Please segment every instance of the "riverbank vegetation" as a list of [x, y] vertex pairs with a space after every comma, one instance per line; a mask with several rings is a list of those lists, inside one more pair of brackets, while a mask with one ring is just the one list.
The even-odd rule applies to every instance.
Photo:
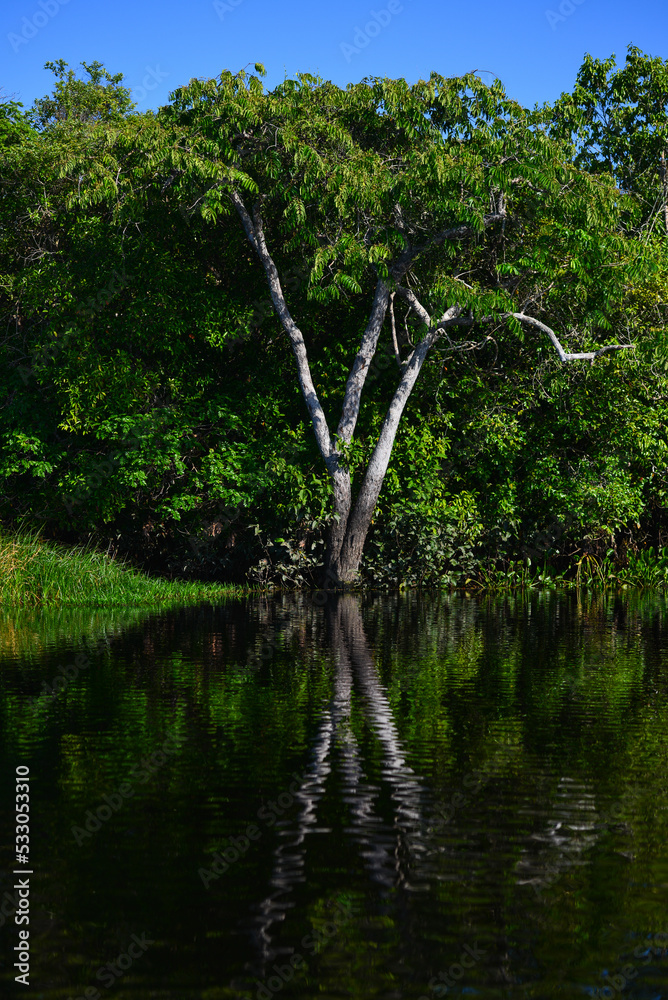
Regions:
[[[274, 590], [281, 585], [271, 578], [255, 585], [225, 584], [166, 579], [142, 573], [104, 553], [75, 546], [63, 546], [24, 535], [0, 538], [0, 607], [7, 609], [53, 607], [70, 608], [123, 608], [129, 611], [155, 605], [163, 607], [204, 602], [216, 603], [227, 598]], [[541, 565], [533, 565], [530, 558], [498, 566], [477, 566], [472, 576], [448, 572], [441, 576], [438, 589], [474, 593], [511, 593], [539, 590], [583, 590], [612, 593], [624, 590], [668, 590], [668, 548], [657, 552], [651, 547], [635, 555], [630, 553], [626, 567], [617, 566], [610, 551], [602, 560], [588, 554], [573, 562], [568, 570], [559, 572], [546, 561]], [[375, 588], [404, 590], [417, 585], [401, 579], [378, 584]]]
[[[129, 575], [91, 552], [103, 550], [162, 576], [263, 586], [305, 587], [354, 581], [373, 587], [504, 587], [532, 580], [627, 584], [665, 581], [668, 395], [668, 66], [630, 47], [624, 67], [586, 57], [572, 92], [533, 112], [516, 105], [496, 83], [432, 76], [429, 81], [366, 81], [345, 90], [306, 75], [265, 92], [261, 69], [180, 87], [160, 112], [136, 112], [121, 77], [92, 62], [81, 79], [62, 62], [52, 63], [56, 89], [29, 111], [9, 100], [0, 105], [0, 524], [39, 523], [52, 540], [91, 547], [61, 593], [81, 594], [85, 573], [137, 594], [170, 584]], [[66, 569], [40, 542], [2, 543], [12, 570], [2, 593], [51, 600]]]
[[218, 601], [239, 593], [241, 588], [231, 585], [173, 581], [148, 576], [118, 562], [99, 552], [45, 543], [35, 536], [20, 535], [11, 539], [0, 535], [0, 606], [7, 607], [67, 606], [109, 608], [117, 607], [130, 609], [145, 605], [166, 607], [176, 605]]

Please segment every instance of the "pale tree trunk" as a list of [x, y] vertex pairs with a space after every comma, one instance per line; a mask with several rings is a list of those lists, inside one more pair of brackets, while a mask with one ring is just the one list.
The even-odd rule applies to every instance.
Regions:
[[347, 531], [352, 501], [352, 493], [350, 476], [347, 471], [340, 468], [331, 476], [333, 491], [333, 521], [328, 538], [325, 559], [325, 581], [335, 584], [338, 579], [338, 561]]
[[[435, 329], [430, 329], [413, 351], [386, 414], [375, 449], [367, 467], [357, 499], [349, 517], [347, 529], [336, 568], [339, 581], [344, 584], [353, 582], [357, 575], [366, 538], [387, 470], [400, 420], [409, 397], [430, 349], [438, 338], [439, 332]], [[454, 319], [460, 310], [456, 305], [445, 315], [444, 320]]]
[[660, 166], [660, 175], [662, 187], [662, 195], [663, 205], [662, 209], [664, 218], [664, 225], [665, 231], [668, 235], [668, 168], [665, 151], [661, 153]]
[[350, 473], [342, 464], [339, 442], [350, 445], [358, 417], [362, 391], [377, 345], [389, 301], [389, 289], [383, 281], [378, 280], [369, 320], [347, 382], [341, 416], [335, 440], [331, 436], [326, 418], [313, 383], [303, 334], [293, 319], [286, 304], [277, 269], [266, 245], [263, 225], [258, 208], [250, 215], [237, 191], [230, 193], [250, 243], [258, 255], [265, 270], [273, 303], [280, 320], [290, 339], [297, 366], [298, 379], [311, 419], [316, 440], [330, 477], [333, 489], [333, 521], [328, 540], [325, 568], [326, 580], [337, 584], [342, 582], [339, 569], [340, 554], [347, 536], [352, 500]]
[[[364, 332], [360, 347], [347, 380], [340, 422], [336, 433], [337, 441], [347, 446], [351, 442], [359, 414], [362, 390], [376, 350], [389, 300], [389, 291], [384, 282], [378, 281], [368, 324]], [[352, 499], [350, 475], [339, 466], [332, 477], [333, 491], [333, 512], [335, 519], [329, 535], [325, 563], [325, 581], [327, 585], [338, 586], [342, 581], [340, 570], [341, 553], [348, 533]]]

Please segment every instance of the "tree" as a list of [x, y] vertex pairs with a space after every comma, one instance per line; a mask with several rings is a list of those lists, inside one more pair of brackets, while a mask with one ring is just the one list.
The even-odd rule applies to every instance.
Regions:
[[97, 61], [81, 64], [89, 79], [79, 79], [63, 59], [47, 61], [44, 68], [54, 72], [57, 82], [53, 93], [35, 101], [30, 115], [38, 129], [42, 130], [65, 124], [90, 124], [102, 121], [118, 121], [135, 107], [128, 89], [122, 86], [123, 73], [112, 75]]
[[[332, 487], [332, 521], [326, 560], [327, 575], [336, 585], [354, 581], [404, 408], [430, 350], [443, 338], [450, 344], [457, 328], [481, 334], [491, 325], [525, 326], [549, 336], [562, 361], [593, 359], [612, 347], [567, 352], [547, 321], [557, 280], [578, 305], [579, 318], [592, 332], [607, 325], [605, 310], [621, 293], [620, 276], [603, 273], [602, 259], [620, 255], [609, 225], [618, 212], [615, 186], [605, 177], [591, 176], [567, 163], [562, 145], [547, 137], [535, 117], [507, 98], [499, 82], [487, 87], [473, 75], [449, 81], [435, 74], [411, 87], [403, 80], [371, 80], [343, 89], [304, 74], [265, 94], [260, 78], [243, 72], [208, 81], [194, 81], [172, 94], [172, 104], [160, 112], [149, 161], [156, 165], [142, 179], [144, 201], [160, 197], [182, 209], [195, 210], [212, 223], [234, 211], [265, 274], [275, 311], [292, 345], [299, 383]], [[286, 301], [280, 274], [295, 257], [309, 264], [309, 298], [325, 311], [339, 300], [368, 294], [372, 303], [345, 385], [337, 429], [333, 433], [312, 377], [306, 340]], [[349, 458], [366, 380], [387, 318], [391, 327], [399, 378], [373, 452], [354, 496]], [[96, 165], [88, 179], [97, 192], [112, 185], [119, 213], [136, 211], [137, 183], [123, 169], [129, 154], [117, 147], [115, 155]], [[416, 328], [403, 357], [396, 333], [395, 302], [400, 302]]]
[[[304, 75], [264, 95], [259, 78], [224, 73], [218, 81], [195, 82], [176, 92], [165, 114], [182, 129], [178, 147], [186, 161], [171, 176], [176, 192], [183, 181], [200, 185], [196, 202], [204, 217], [214, 221], [233, 206], [266, 275], [274, 307], [292, 344], [301, 389], [333, 488], [333, 521], [327, 555], [327, 573], [336, 584], [354, 581], [402, 413], [430, 349], [457, 328], [483, 329], [486, 324], [522, 323], [549, 336], [562, 361], [592, 359], [610, 348], [575, 353], [564, 350], [549, 324], [524, 310], [540, 303], [565, 258], [576, 253], [583, 257], [579, 293], [586, 298], [587, 263], [594, 263], [615, 210], [613, 185], [572, 168], [528, 113], [507, 98], [498, 82], [488, 88], [473, 75], [449, 81], [435, 74], [411, 87], [402, 80], [372, 80], [343, 90]], [[302, 249], [310, 265], [309, 297], [326, 307], [340, 297], [372, 293], [371, 310], [346, 384], [336, 433], [332, 433], [312, 379], [304, 334], [290, 312], [281, 284], [278, 256]], [[398, 381], [376, 444], [354, 499], [347, 457], [359, 415], [362, 393], [383, 326], [389, 316], [399, 371]], [[419, 325], [418, 339], [403, 358], [397, 341], [394, 302], [400, 298]], [[540, 253], [528, 254], [525, 243], [527, 237]]]
[[[540, 118], [509, 100], [498, 82], [487, 87], [474, 76], [448, 80], [435, 74], [411, 87], [403, 80], [369, 80], [344, 89], [304, 75], [265, 94], [260, 77], [226, 72], [217, 80], [195, 81], [171, 95], [172, 103], [156, 115], [130, 116], [122, 125], [103, 120], [92, 129], [84, 150], [72, 146], [59, 174], [72, 216], [108, 205], [120, 233], [163, 210], [187, 219], [194, 214], [209, 225], [211, 257], [236, 213], [251, 252], [240, 262], [265, 276], [274, 309], [296, 360], [298, 381], [332, 488], [331, 527], [326, 558], [328, 578], [338, 585], [354, 581], [405, 407], [428, 356], [441, 344], [449, 351], [472, 351], [506, 329], [518, 338], [537, 334], [550, 339], [561, 361], [592, 360], [613, 348], [594, 346], [624, 300], [635, 244], [619, 230], [619, 194], [608, 175], [593, 176], [569, 163], [567, 145], [547, 135]], [[370, 459], [355, 476], [356, 433], [383, 329], [389, 342], [398, 373]], [[326, 337], [333, 365], [345, 373], [337, 399], [325, 400], [313, 374], [313, 359]], [[286, 288], [286, 274], [306, 266], [308, 281], [306, 302]], [[337, 424], [324, 411], [336, 402], [341, 410]], [[377, 396], [386, 379], [372, 382]], [[300, 324], [293, 314], [296, 302], [301, 310]], [[366, 317], [358, 321], [366, 297]]]
[[605, 60], [595, 59], [588, 54], [579, 70], [573, 94], [563, 94], [553, 106], [546, 106], [546, 120], [551, 135], [573, 142], [576, 165], [592, 172], [609, 171], [621, 189], [632, 197], [636, 210], [633, 215], [637, 224], [651, 229], [657, 222], [668, 235], [668, 62], [645, 54], [630, 44], [624, 67], [617, 68], [614, 55]]

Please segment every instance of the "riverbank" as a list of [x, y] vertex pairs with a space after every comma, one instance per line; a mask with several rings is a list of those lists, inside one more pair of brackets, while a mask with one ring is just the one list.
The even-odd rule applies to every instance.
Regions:
[[39, 539], [36, 535], [27, 534], [10, 537], [0, 536], [0, 603], [4, 606], [79, 606], [112, 607], [135, 605], [168, 605], [190, 604], [206, 601], [214, 602], [224, 597], [234, 596], [248, 590], [238, 585], [172, 581], [152, 577], [126, 566], [103, 553], [78, 547], [69, 548]]
[[[0, 605], [7, 607], [32, 607], [49, 606], [90, 607], [172, 606], [217, 601], [227, 597], [241, 596], [254, 590], [275, 591], [275, 587], [253, 587], [243, 584], [169, 580], [150, 576], [102, 553], [76, 546], [69, 547], [42, 540], [34, 534], [0, 536]], [[617, 565], [608, 557], [601, 560], [589, 555], [575, 559], [568, 570], [559, 572], [549, 565], [533, 566], [530, 560], [492, 568], [481, 568], [473, 575], [445, 573], [439, 589], [493, 594], [534, 590], [581, 589], [611, 591], [633, 589], [668, 590], [668, 548], [657, 551], [650, 548], [628, 556], [625, 567]], [[398, 591], [414, 589], [400, 584]]]

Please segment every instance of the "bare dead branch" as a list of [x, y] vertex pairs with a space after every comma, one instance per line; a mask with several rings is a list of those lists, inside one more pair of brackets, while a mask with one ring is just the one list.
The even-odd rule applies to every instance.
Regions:
[[569, 353], [564, 350], [556, 335], [552, 329], [540, 321], [523, 313], [508, 313], [498, 318], [504, 318], [513, 317], [519, 321], [535, 327], [548, 335], [555, 347], [561, 361], [565, 363], [576, 360], [588, 360], [592, 361], [604, 353], [611, 350], [633, 349], [636, 345], [607, 345], [592, 352], [587, 352]]
[[395, 317], [393, 305], [395, 294], [395, 292], [392, 292], [389, 299], [389, 306], [391, 329], [392, 339], [395, 357], [400, 370], [402, 365], [398, 343], [397, 339]]

